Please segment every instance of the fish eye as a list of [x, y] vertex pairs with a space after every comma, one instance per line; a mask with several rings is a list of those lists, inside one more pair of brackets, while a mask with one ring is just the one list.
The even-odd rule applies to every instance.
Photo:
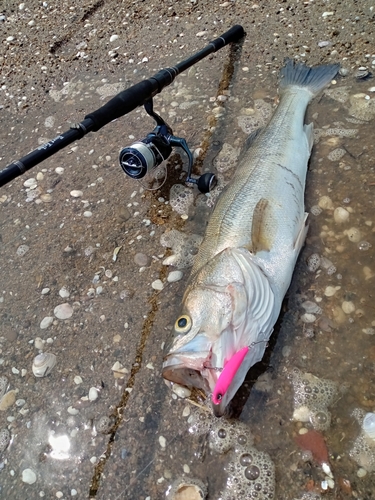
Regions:
[[175, 325], [175, 330], [181, 333], [186, 333], [190, 330], [192, 326], [192, 322], [190, 317], [186, 315], [182, 315], [176, 320]]
[[220, 394], [217, 394], [216, 398], [217, 396], [217, 400], [221, 401], [222, 399], [222, 394], [218, 393]]

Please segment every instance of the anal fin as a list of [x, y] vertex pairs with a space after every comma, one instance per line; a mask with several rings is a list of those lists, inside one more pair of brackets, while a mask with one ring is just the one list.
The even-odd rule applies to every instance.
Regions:
[[270, 229], [267, 224], [267, 219], [269, 216], [270, 208], [268, 200], [264, 198], [261, 198], [256, 205], [254, 210], [253, 217], [251, 234], [252, 246], [252, 250], [253, 254], [263, 250], [270, 251], [272, 244], [272, 234]]

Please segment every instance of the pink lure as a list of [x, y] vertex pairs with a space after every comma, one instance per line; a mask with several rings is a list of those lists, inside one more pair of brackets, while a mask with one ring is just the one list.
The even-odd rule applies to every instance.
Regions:
[[242, 363], [245, 357], [249, 350], [248, 345], [238, 351], [231, 359], [227, 361], [218, 379], [212, 395], [212, 400], [215, 405], [219, 404], [222, 398], [227, 391], [234, 377]]

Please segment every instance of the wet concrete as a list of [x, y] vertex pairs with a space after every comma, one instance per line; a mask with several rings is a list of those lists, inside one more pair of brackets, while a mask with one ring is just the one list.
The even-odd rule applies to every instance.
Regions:
[[[209, 485], [209, 498], [218, 498], [226, 477], [226, 458], [200, 453], [205, 441], [189, 432], [188, 417], [197, 410], [194, 404], [174, 397], [161, 378], [162, 348], [179, 306], [189, 269], [178, 283], [165, 283], [170, 270], [161, 262], [171, 252], [160, 244], [160, 237], [168, 228], [202, 235], [210, 210], [208, 201], [195, 190], [187, 222], [168, 203], [170, 185], [183, 181], [186, 157], [170, 159], [168, 183], [159, 191], [150, 192], [124, 175], [117, 163], [118, 150], [147, 134], [155, 124], [140, 109], [67, 148], [0, 190], [1, 375], [8, 378], [7, 391], [16, 391], [14, 402], [0, 412], [0, 428], [10, 430], [11, 442], [1, 455], [1, 496], [9, 499], [27, 495], [31, 498], [163, 498], [168, 486], [179, 476], [199, 478]], [[370, 1], [348, 6], [338, 2], [221, 2], [192, 1], [174, 2], [29, 2], [22, 4], [6, 0], [0, 8], [1, 55], [0, 111], [3, 125], [0, 134], [2, 167], [65, 130], [120, 90], [186, 57], [235, 24], [240, 22], [248, 33], [230, 72], [230, 51], [226, 48], [198, 64], [155, 98], [155, 106], [178, 136], [185, 137], [192, 151], [202, 148], [200, 169], [211, 172], [224, 142], [239, 150], [247, 136], [238, 119], [260, 100], [260, 119], [277, 101], [277, 73], [285, 57], [297, 57], [311, 64], [339, 61], [349, 74], [337, 80], [339, 87], [349, 86], [348, 94], [369, 93], [373, 81], [354, 79], [359, 67], [374, 68], [373, 21], [375, 14]], [[294, 394], [286, 373], [293, 366], [351, 387], [331, 410], [334, 424], [325, 435], [335, 471], [335, 487], [325, 494], [330, 498], [372, 497], [373, 481], [369, 472], [361, 478], [349, 452], [359, 426], [349, 413], [355, 407], [373, 411], [375, 407], [371, 378], [373, 371], [373, 337], [362, 331], [372, 328], [372, 250], [362, 251], [335, 227], [331, 209], [311, 218], [308, 241], [300, 259], [269, 363], [260, 368], [269, 376], [264, 385], [252, 387], [260, 372], [251, 372], [237, 402], [236, 416], [250, 428], [258, 448], [270, 454], [276, 468], [276, 498], [300, 498], [306, 488], [319, 493], [324, 475], [313, 460], [305, 462], [294, 439], [303, 424], [292, 421]], [[323, 194], [331, 196], [334, 206], [352, 206], [349, 228], [359, 226], [363, 239], [373, 245], [372, 219], [373, 159], [373, 116], [366, 121], [341, 125], [347, 129], [359, 128], [357, 138], [321, 139], [315, 148], [308, 179], [306, 208], [315, 206]], [[332, 127], [354, 114], [349, 105], [325, 96], [308, 111], [317, 128]], [[323, 317], [334, 322], [334, 328], [318, 319], [313, 326], [314, 336], [304, 335], [309, 326], [300, 321], [302, 300], [323, 296], [327, 286], [341, 286], [337, 298], [322, 299]], [[58, 362], [47, 377], [36, 379], [32, 372], [32, 360], [39, 351], [55, 353]], [[338, 272], [310, 274], [304, 262], [314, 252], [332, 259]], [[65, 302], [73, 307], [73, 315], [64, 321], [54, 316], [54, 307]], [[343, 319], [336, 308], [344, 301], [354, 303], [357, 312]], [[347, 155], [338, 164], [326, 159], [334, 147], [344, 147]], [[143, 269], [133, 260], [137, 252], [147, 255], [151, 264]], [[35, 472], [36, 481], [28, 485], [21, 477], [26, 468]], [[159, 278], [167, 285], [162, 291], [155, 291], [150, 284]], [[54, 318], [47, 330], [39, 327], [44, 317]], [[22, 184], [31, 177], [37, 178], [34, 190]], [[97, 388], [98, 399], [88, 400], [91, 387]], [[223, 182], [231, 177], [233, 168], [221, 172]], [[80, 198], [71, 196], [71, 190], [82, 190]], [[58, 294], [65, 286], [69, 297]], [[115, 261], [112, 252], [120, 248]]]

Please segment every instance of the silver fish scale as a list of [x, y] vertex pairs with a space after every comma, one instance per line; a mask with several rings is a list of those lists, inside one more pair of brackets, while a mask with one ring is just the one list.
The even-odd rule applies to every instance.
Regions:
[[264, 230], [268, 232], [271, 244], [268, 251], [257, 252], [257, 262], [264, 270], [280, 293], [285, 294], [295, 263], [296, 254], [292, 251], [299, 234], [303, 229], [304, 213], [304, 193], [307, 164], [310, 153], [310, 144], [303, 122], [306, 108], [312, 94], [307, 90], [293, 87], [282, 95], [281, 101], [269, 124], [257, 137], [249, 149], [243, 154], [234, 177], [220, 197], [208, 225], [205, 238], [196, 257], [192, 272], [192, 276], [215, 255], [228, 247], [243, 247], [252, 251], [252, 227], [255, 209], [259, 200], [264, 199], [268, 202], [267, 213], [262, 222]]

